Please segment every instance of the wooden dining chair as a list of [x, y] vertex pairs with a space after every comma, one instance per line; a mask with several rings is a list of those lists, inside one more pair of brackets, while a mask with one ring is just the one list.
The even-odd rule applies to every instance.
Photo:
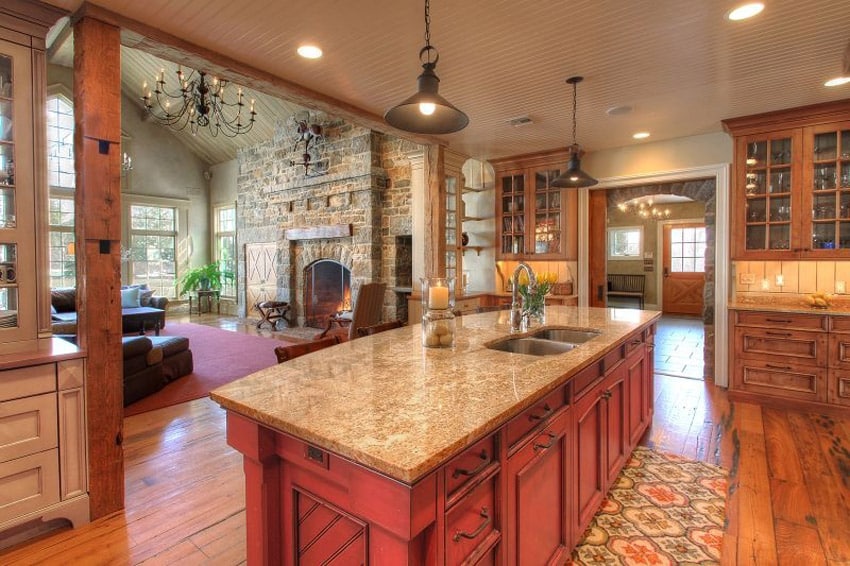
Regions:
[[309, 353], [317, 351], [340, 343], [340, 336], [329, 336], [324, 338], [302, 343], [275, 347], [274, 351], [279, 363], [285, 362]]
[[382, 332], [404, 326], [404, 323], [400, 320], [393, 320], [395, 321], [386, 322], [364, 327], [357, 327], [357, 333], [358, 337], [370, 336]]

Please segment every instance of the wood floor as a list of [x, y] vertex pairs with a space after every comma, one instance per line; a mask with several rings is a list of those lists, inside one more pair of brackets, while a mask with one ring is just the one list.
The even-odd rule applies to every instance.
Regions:
[[[723, 564], [792, 565], [850, 564], [850, 415], [839, 418], [764, 408], [754, 405], [728, 402], [725, 391], [708, 382], [657, 374], [655, 419], [643, 442], [660, 450], [717, 464], [730, 471], [730, 493], [727, 503], [727, 523]], [[202, 399], [125, 419], [126, 510], [75, 530], [66, 530], [0, 553], [0, 565], [98, 564], [241, 564], [245, 561], [244, 490], [240, 456], [225, 444], [224, 412], [208, 399]], [[195, 317], [191, 320], [243, 332], [256, 333], [253, 326], [215, 317]]]

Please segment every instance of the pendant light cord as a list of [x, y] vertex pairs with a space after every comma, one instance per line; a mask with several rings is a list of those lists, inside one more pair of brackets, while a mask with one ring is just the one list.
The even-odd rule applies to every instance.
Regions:
[[577, 135], [577, 122], [576, 118], [577, 106], [577, 82], [573, 82], [573, 112], [572, 131], [573, 145], [576, 145]]
[[430, 41], [430, 0], [425, 0], [425, 40], [426, 48], [431, 48]]

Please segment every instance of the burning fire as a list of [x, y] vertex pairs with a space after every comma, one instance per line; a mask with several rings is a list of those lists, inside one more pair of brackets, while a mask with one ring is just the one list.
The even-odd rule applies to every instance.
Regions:
[[344, 294], [343, 301], [338, 304], [337, 311], [340, 312], [351, 311], [351, 298], [350, 289], [345, 289]]

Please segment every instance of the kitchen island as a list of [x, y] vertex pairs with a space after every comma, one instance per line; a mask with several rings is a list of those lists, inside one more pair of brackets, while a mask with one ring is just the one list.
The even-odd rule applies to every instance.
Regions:
[[661, 313], [626, 309], [548, 307], [546, 328], [591, 329], [599, 334], [568, 352], [551, 356], [534, 356], [493, 350], [486, 346], [510, 338], [507, 311], [459, 317], [453, 349], [422, 348], [419, 324], [342, 344], [256, 373], [214, 391], [210, 396], [227, 410], [228, 442], [244, 455], [249, 564], [309, 564], [329, 561], [341, 564], [433, 564], [541, 562], [565, 560], [652, 418], [652, 351], [655, 322]]

